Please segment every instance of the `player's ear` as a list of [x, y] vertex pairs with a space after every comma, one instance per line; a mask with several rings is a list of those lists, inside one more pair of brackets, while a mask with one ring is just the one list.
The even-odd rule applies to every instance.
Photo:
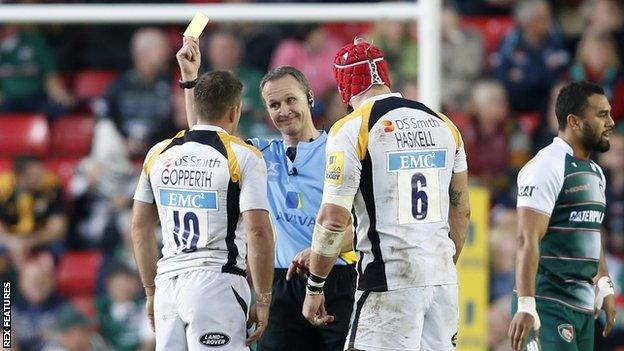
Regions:
[[568, 125], [573, 129], [571, 130], [580, 130], [581, 128], [580, 124], [579, 117], [573, 114], [569, 114], [567, 117], [567, 121]]
[[313, 108], [314, 106], [314, 98], [313, 93], [310, 89], [307, 94], [308, 98], [308, 103], [310, 108]]

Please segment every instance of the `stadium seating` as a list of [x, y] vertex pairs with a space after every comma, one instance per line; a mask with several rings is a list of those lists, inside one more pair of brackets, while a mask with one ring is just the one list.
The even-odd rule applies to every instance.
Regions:
[[0, 172], [4, 172], [9, 171], [12, 169], [12, 159], [8, 158], [0, 158]]
[[54, 158], [50, 159], [45, 159], [44, 163], [47, 168], [57, 174], [60, 179], [61, 184], [65, 193], [68, 194], [68, 187], [80, 160], [76, 158]]
[[0, 157], [11, 158], [20, 154], [31, 154], [36, 156], [43, 157], [48, 154], [50, 142], [50, 133], [48, 124], [44, 115], [38, 114], [11, 114], [9, 115], [0, 115], [0, 122], [2, 126], [0, 129]]
[[80, 115], [74, 115], [70, 116], [64, 116], [54, 121], [51, 126], [51, 139], [52, 137], [51, 152], [52, 156], [57, 157], [67, 157], [80, 158], [86, 156], [90, 151], [93, 134], [94, 124], [94, 118], [90, 116]]
[[513, 18], [505, 16], [493, 17], [487, 16], [489, 17], [463, 17], [462, 22], [463, 26], [473, 28], [482, 34], [485, 51], [484, 57], [487, 57], [497, 49], [504, 36], [513, 28], [514, 24]]
[[98, 251], [71, 251], [66, 253], [62, 256], [58, 265], [57, 275], [58, 279], [57, 284], [60, 295], [67, 298], [74, 298], [80, 296], [93, 296], [95, 291], [97, 274], [102, 260], [102, 253]]
[[101, 96], [106, 90], [111, 81], [117, 76], [117, 72], [105, 70], [85, 70], [77, 73], [74, 79], [74, 83], [73, 92], [78, 99], [92, 99]]

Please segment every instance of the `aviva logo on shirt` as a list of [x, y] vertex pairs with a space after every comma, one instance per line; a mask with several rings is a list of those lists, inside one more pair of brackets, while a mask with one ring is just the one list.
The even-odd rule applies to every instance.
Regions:
[[301, 193], [288, 191], [286, 195], [285, 204], [287, 208], [292, 209], [302, 209], [304, 208], [303, 199], [303, 194]]

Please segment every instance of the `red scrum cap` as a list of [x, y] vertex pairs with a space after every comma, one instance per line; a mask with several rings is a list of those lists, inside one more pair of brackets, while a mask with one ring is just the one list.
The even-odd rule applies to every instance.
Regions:
[[362, 39], [356, 39], [353, 44], [348, 44], [341, 48], [337, 53], [334, 60], [334, 75], [340, 95], [341, 95], [344, 103], [348, 105], [352, 97], [356, 96], [366, 91], [373, 85], [380, 85], [384, 84], [389, 87], [391, 86], [387, 64], [384, 58], [383, 52], [378, 48]]

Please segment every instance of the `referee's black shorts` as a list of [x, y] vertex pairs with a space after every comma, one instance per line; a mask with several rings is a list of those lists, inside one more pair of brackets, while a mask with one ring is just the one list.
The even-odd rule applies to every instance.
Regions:
[[353, 265], [346, 266], [334, 266], [326, 281], [324, 289], [325, 297], [325, 305], [327, 313], [335, 317], [335, 321], [327, 326], [319, 327], [312, 326], [302, 315], [302, 309], [305, 293], [306, 279], [298, 276], [292, 277], [290, 281], [285, 280], [287, 269], [275, 269], [273, 289], [273, 299], [270, 311], [268, 326], [258, 344], [257, 351], [342, 351], [348, 331], [354, 300], [354, 294], [356, 286], [356, 272]]

